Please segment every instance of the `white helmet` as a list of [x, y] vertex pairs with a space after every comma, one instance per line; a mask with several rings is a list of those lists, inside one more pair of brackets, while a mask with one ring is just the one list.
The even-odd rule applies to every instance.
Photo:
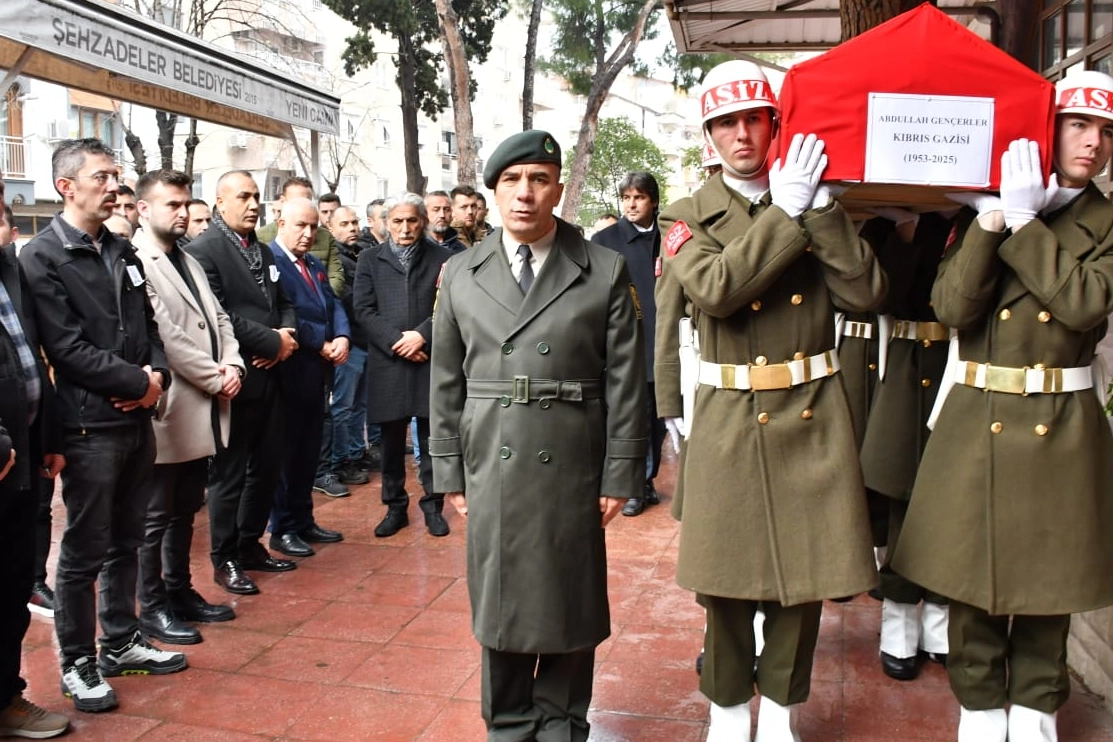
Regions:
[[1056, 83], [1056, 114], [1073, 113], [1092, 115], [1113, 120], [1113, 77], [1099, 71], [1082, 71], [1068, 75]]
[[701, 167], [705, 169], [721, 165], [722, 161], [717, 151], [705, 133], [701, 148]]
[[705, 128], [708, 121], [722, 115], [748, 109], [767, 107], [777, 110], [777, 102], [772, 89], [762, 69], [755, 63], [743, 60], [731, 60], [714, 67], [706, 74], [700, 88], [701, 120]]

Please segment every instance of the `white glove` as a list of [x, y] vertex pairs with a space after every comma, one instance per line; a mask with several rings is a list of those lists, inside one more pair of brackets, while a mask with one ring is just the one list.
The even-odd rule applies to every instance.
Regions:
[[1047, 187], [1044, 183], [1041, 169], [1038, 143], [1023, 138], [1011, 142], [1007, 151], [1002, 155], [1001, 166], [1001, 199], [1006, 227], [1014, 231], [1018, 230], [1034, 219], [1047, 203]]
[[666, 428], [675, 452], [679, 455], [682, 438], [687, 438], [687, 426], [683, 417], [669, 417], [664, 419]]
[[1000, 197], [988, 193], [982, 192], [968, 191], [970, 192], [954, 192], [945, 194], [948, 199], [957, 203], [968, 206], [976, 210], [979, 216], [996, 211], [1002, 211], [1002, 202]]
[[908, 210], [895, 207], [883, 207], [872, 207], [868, 211], [880, 217], [888, 220], [899, 226], [905, 223], [910, 223], [917, 224], [919, 219], [919, 214]]
[[792, 140], [784, 162], [778, 159], [769, 173], [770, 190], [772, 203], [782, 209], [791, 218], [796, 219], [810, 206], [818, 184], [827, 164], [827, 157], [823, 154], [824, 142], [811, 133], [806, 138], [801, 134], [796, 134]]
[[842, 185], [832, 182], [821, 182], [817, 188], [811, 204], [811, 209], [816, 209], [825, 207], [834, 199], [846, 192], [847, 186]]

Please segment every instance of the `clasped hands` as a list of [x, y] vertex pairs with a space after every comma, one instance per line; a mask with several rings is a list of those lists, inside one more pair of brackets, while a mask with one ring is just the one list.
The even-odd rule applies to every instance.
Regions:
[[407, 330], [402, 332], [402, 337], [391, 346], [391, 350], [397, 355], [413, 362], [420, 363], [428, 361], [428, 356], [423, 349], [426, 342], [425, 338], [418, 332], [414, 330]]
[[294, 336], [294, 328], [283, 327], [275, 330], [279, 335], [280, 339], [280, 346], [278, 354], [272, 359], [265, 358], [257, 356], [252, 359], [252, 365], [257, 368], [266, 369], [271, 369], [279, 363], [288, 359], [299, 346]]
[[125, 399], [121, 397], [111, 397], [114, 407], [123, 412], [129, 412], [141, 408], [150, 408], [157, 404], [163, 390], [164, 380], [162, 372], [152, 370], [151, 365], [145, 365], [141, 368], [147, 375], [148, 386], [142, 397], [135, 399]]

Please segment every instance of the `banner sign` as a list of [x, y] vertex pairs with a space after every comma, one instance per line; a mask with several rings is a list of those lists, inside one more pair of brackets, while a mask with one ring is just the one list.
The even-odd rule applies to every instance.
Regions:
[[994, 128], [994, 98], [886, 93], [869, 93], [864, 182], [904, 184], [909, 183], [931, 185], [984, 188], [989, 185]]
[[304, 128], [332, 134], [339, 133], [339, 108], [337, 98], [289, 81], [289, 72], [266, 70], [249, 61], [141, 17], [129, 17], [117, 9], [94, 3], [62, 0], [3, 0], [0, 4], [0, 36], [67, 59], [114, 72], [131, 79], [178, 91]]

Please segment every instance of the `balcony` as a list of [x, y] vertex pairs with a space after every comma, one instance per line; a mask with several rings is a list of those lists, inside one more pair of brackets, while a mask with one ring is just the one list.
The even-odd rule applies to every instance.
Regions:
[[22, 137], [0, 136], [0, 170], [4, 177], [20, 179], [27, 177], [27, 172], [24, 140]]

